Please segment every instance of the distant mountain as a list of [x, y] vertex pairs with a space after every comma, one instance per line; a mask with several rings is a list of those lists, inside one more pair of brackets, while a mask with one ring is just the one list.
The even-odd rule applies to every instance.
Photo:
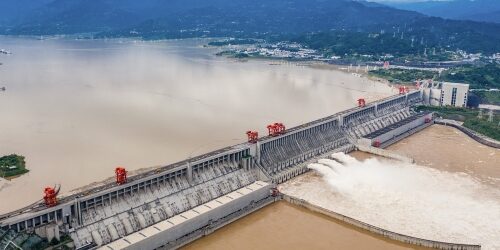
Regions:
[[407, 10], [416, 11], [427, 15], [451, 19], [482, 21], [496, 22], [500, 23], [500, 1], [496, 0], [454, 0], [452, 1], [434, 1], [412, 2], [408, 3], [404, 2], [384, 2], [384, 4], [400, 9]]
[[472, 20], [476, 21], [489, 22], [500, 23], [500, 10], [495, 10], [497, 11], [491, 11], [483, 13], [478, 13], [465, 16], [461, 17], [462, 19], [467, 20]]
[[26, 16], [34, 10], [43, 6], [53, 1], [54, 0], [1, 0], [0, 5], [0, 26], [13, 25], [19, 22], [22, 22], [22, 19], [26, 17]]
[[396, 9], [379, 4], [361, 1], [339, 0], [156, 0], [45, 0], [49, 2], [38, 7], [25, 10], [25, 14], [10, 19], [16, 20], [15, 25], [0, 27], [0, 33], [16, 35], [40, 35], [84, 33], [91, 32], [100, 37], [125, 37], [136, 36], [148, 39], [179, 38], [209, 36], [253, 37], [271, 39], [290, 39], [307, 34], [339, 32], [357, 32], [356, 37], [377, 33], [404, 41], [407, 46], [440, 47], [447, 49], [465, 49], [470, 51], [495, 52], [500, 51], [500, 25], [465, 21], [453, 21], [430, 17], [416, 12]]
[[[354, 1], [344, 0], [171, 0], [167, 1], [157, 0], [53, 0], [52, 2], [36, 10], [17, 27], [13, 29], [13, 33], [73, 33], [93, 31], [102, 31], [135, 25], [144, 26], [139, 23], [153, 20], [157, 23], [163, 23], [172, 28], [172, 26], [186, 29], [190, 29], [197, 26], [209, 26], [213, 27], [232, 26], [223, 28], [251, 30], [256, 32], [269, 31], [298, 32], [344, 28], [363, 28], [368, 26], [373, 27], [381, 24], [385, 25], [396, 20], [411, 20], [422, 15], [413, 12], [396, 10], [381, 5], [371, 8]], [[233, 23], [228, 26], [226, 22]]]

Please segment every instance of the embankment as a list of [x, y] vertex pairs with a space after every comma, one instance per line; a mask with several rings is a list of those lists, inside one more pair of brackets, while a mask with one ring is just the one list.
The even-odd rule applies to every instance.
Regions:
[[436, 120], [435, 123], [437, 124], [454, 127], [455, 128], [461, 131], [473, 139], [482, 144], [491, 147], [495, 148], [500, 149], [500, 142], [487, 138], [486, 137], [475, 132], [461, 125], [454, 121], [443, 119], [439, 120]]

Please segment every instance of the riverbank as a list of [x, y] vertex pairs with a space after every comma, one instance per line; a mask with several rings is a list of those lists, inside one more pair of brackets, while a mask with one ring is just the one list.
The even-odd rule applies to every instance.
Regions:
[[481, 134], [477, 136], [470, 133], [468, 134], [474, 138], [485, 136], [489, 137], [494, 140], [500, 141], [500, 116], [494, 112], [492, 112], [493, 118], [489, 121], [489, 113], [483, 113], [483, 111], [466, 108], [445, 107], [429, 106], [418, 106], [416, 109], [419, 111], [430, 111], [435, 112], [437, 116], [442, 118], [451, 120], [458, 121], [458, 129], [462, 126], [475, 132]]

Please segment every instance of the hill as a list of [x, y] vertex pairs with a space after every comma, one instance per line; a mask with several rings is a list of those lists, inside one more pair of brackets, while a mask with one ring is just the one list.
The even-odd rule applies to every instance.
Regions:
[[446, 18], [450, 19], [495, 22], [500, 23], [500, 5], [498, 0], [455, 0], [453, 1], [434, 1], [412, 2], [409, 3], [405, 2], [385, 2], [385, 4], [399, 9], [415, 11], [431, 16]]
[[346, 0], [171, 0], [167, 1], [157, 0], [53, 0], [33, 10], [26, 10], [23, 15], [11, 18], [17, 20], [14, 25], [0, 27], [0, 33], [15, 35], [43, 35], [89, 33], [96, 33], [98, 37], [128, 37], [133, 36], [150, 39], [201, 37], [252, 37], [279, 40], [305, 38], [316, 38], [316, 34], [325, 34], [322, 49], [331, 49], [338, 40], [333, 39], [339, 32], [354, 39], [371, 36], [375, 33], [381, 34], [384, 40], [371, 41], [372, 46], [385, 43], [383, 47], [391, 48], [391, 40], [399, 40], [393, 44], [405, 47], [408, 51], [417, 49], [421, 52], [423, 47], [437, 47], [450, 50], [463, 49], [472, 52], [494, 53], [500, 51], [500, 25], [465, 21], [455, 21], [426, 16], [416, 12], [396, 9], [379, 4]]

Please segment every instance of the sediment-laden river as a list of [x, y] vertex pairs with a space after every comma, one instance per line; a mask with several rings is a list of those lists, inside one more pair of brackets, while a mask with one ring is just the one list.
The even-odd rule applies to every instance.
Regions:
[[245, 131], [255, 129], [264, 134], [266, 124], [279, 121], [290, 127], [352, 107], [360, 96], [372, 100], [389, 95], [393, 91], [389, 86], [337, 71], [316, 69], [290, 64], [272, 64], [266, 61], [240, 61], [214, 56], [218, 49], [202, 47], [209, 41], [198, 40], [147, 42], [111, 40], [81, 41], [58, 39], [48, 40], [23, 39], [0, 37], [0, 47], [11, 51], [13, 55], [0, 55], [0, 86], [5, 86], [7, 90], [0, 93], [0, 155], [14, 153], [24, 155], [31, 172], [0, 186], [0, 201], [0, 213], [7, 212], [41, 199], [43, 187], [61, 183], [63, 192], [113, 176], [115, 167], [120, 165], [132, 170], [171, 163], [218, 148], [245, 141]]
[[339, 222], [331, 218], [288, 203], [283, 200], [266, 207], [224, 227], [212, 234], [190, 244], [182, 249], [188, 250], [201, 249], [207, 250], [216, 249], [238, 249], [242, 250], [263, 249], [291, 249], [369, 249], [373, 250], [408, 249], [425, 249], [385, 239], [377, 235], [369, 233]]

